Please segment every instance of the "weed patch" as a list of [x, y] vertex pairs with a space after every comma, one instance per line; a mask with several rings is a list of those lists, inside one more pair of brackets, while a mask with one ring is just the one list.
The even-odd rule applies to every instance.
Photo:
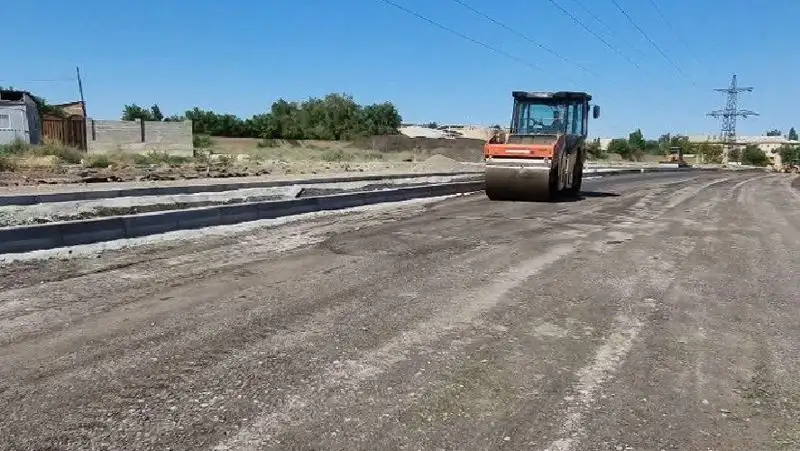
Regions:
[[134, 155], [134, 163], [140, 165], [162, 164], [166, 164], [171, 166], [175, 166], [188, 163], [193, 158], [169, 154], [166, 152], [160, 152], [152, 150], [145, 154], [138, 154]]
[[88, 157], [84, 162], [84, 166], [88, 168], [106, 168], [115, 164], [109, 156], [102, 154], [96, 154]]
[[4, 167], [17, 167], [17, 164], [12, 164], [14, 160], [34, 160], [38, 158], [55, 157], [60, 162], [72, 164], [79, 164], [85, 155], [83, 151], [73, 148], [64, 146], [57, 143], [49, 142], [43, 145], [31, 145], [18, 140], [4, 145], [0, 145], [0, 156], [5, 160]]

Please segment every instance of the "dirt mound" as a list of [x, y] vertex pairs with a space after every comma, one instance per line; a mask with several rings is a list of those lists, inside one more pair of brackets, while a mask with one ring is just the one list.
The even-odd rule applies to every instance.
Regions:
[[476, 165], [457, 161], [442, 155], [434, 155], [415, 166], [415, 169], [420, 171], [437, 172], [476, 171], [480, 169]]
[[466, 161], [477, 162], [482, 161], [483, 146], [485, 141], [474, 139], [444, 139], [422, 138], [413, 138], [403, 135], [381, 135], [361, 138], [354, 141], [349, 145], [354, 148], [372, 150], [383, 152], [391, 152], [414, 151], [431, 154], [441, 154], [458, 161]]

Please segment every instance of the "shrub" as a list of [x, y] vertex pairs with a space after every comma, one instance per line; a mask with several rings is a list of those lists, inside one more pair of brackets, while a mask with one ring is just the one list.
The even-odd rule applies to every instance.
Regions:
[[11, 155], [21, 155], [26, 152], [30, 150], [31, 146], [27, 144], [20, 140], [16, 140], [8, 144], [0, 145], [0, 155], [10, 156]]
[[84, 163], [84, 166], [90, 168], [106, 168], [113, 165], [113, 163], [110, 157], [101, 153], [96, 155], [92, 155], [87, 158]]
[[226, 168], [230, 167], [233, 163], [235, 158], [230, 155], [224, 154], [220, 154], [217, 160], [218, 164]]
[[40, 157], [55, 156], [62, 162], [73, 164], [79, 164], [85, 155], [83, 151], [73, 148], [64, 146], [54, 142], [49, 142], [43, 145], [31, 145], [16, 139], [14, 142], [0, 146], [0, 154], [9, 158], [19, 158], [27, 156]]
[[760, 149], [754, 145], [747, 145], [743, 153], [741, 162], [744, 164], [761, 167], [767, 166], [770, 162], [769, 157]]
[[322, 154], [322, 160], [329, 162], [333, 162], [352, 161], [354, 155], [341, 149], [337, 149], [333, 150], [328, 150]]
[[33, 153], [37, 156], [47, 156], [52, 155], [57, 157], [63, 162], [71, 164], [79, 164], [86, 154], [81, 150], [55, 144], [47, 144], [42, 146], [33, 146]]
[[160, 152], [155, 150], [151, 150], [145, 154], [136, 154], [134, 157], [134, 163], [142, 165], [159, 164], [178, 165], [190, 162], [192, 159], [189, 157], [175, 155], [171, 155], [166, 152]]
[[211, 137], [205, 134], [193, 134], [193, 147], [199, 149], [203, 149], [211, 147], [213, 143]]
[[13, 171], [16, 167], [16, 166], [13, 160], [6, 155], [0, 154], [0, 171]]
[[273, 148], [278, 147], [278, 142], [277, 144], [276, 140], [270, 139], [262, 139], [257, 143], [257, 147], [260, 148]]

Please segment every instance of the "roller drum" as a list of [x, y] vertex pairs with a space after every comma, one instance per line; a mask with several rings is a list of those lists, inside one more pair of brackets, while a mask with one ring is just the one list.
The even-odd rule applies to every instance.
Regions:
[[543, 201], [550, 200], [554, 194], [554, 187], [551, 181], [551, 169], [546, 167], [486, 166], [485, 173], [485, 188], [487, 196], [493, 200], [510, 200]]

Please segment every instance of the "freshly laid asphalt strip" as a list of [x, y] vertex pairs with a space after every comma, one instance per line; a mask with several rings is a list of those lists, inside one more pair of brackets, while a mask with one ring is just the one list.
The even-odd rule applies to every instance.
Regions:
[[800, 444], [800, 340], [797, 268], [800, 263], [800, 196], [789, 188], [790, 178], [778, 174], [700, 173], [613, 177], [587, 181], [583, 201], [553, 203], [490, 202], [481, 194], [406, 205], [376, 205], [364, 210], [240, 234], [134, 248], [62, 261], [21, 262], [2, 267], [0, 288], [0, 449], [253, 450], [383, 450], [393, 449], [511, 450], [742, 450], [797, 449]]

